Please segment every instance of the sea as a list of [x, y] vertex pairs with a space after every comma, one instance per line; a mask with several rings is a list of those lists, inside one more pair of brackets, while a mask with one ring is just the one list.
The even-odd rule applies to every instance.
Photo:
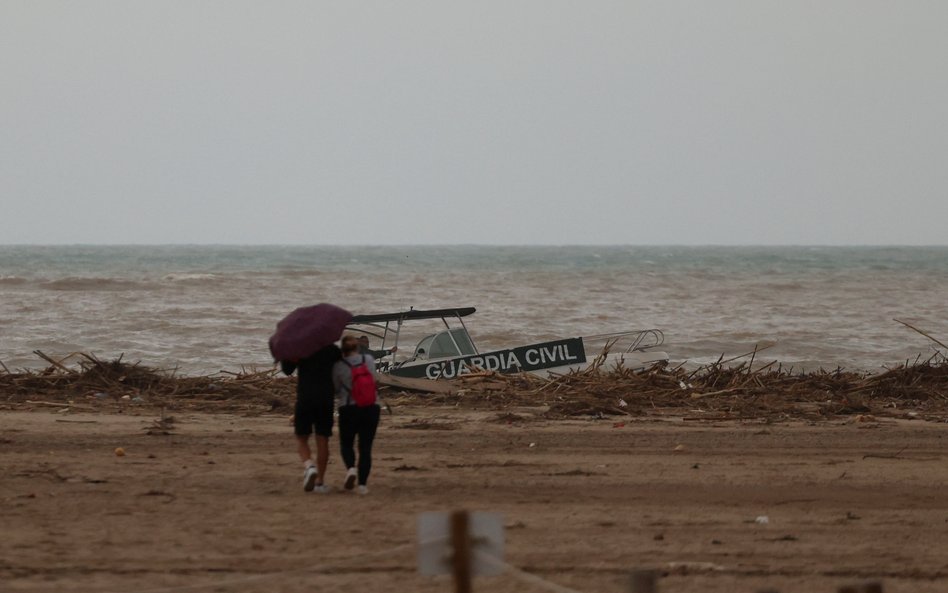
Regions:
[[[840, 369], [873, 373], [943, 353], [935, 340], [948, 344], [948, 247], [523, 246], [95, 246], [0, 246], [0, 363], [12, 372], [49, 366], [36, 352], [72, 365], [80, 352], [190, 375], [265, 371], [274, 367], [266, 343], [281, 318], [297, 307], [329, 301], [358, 314], [475, 306], [477, 312], [463, 320], [480, 352], [555, 339], [631, 330], [658, 329], [664, 334], [663, 349], [674, 364], [699, 366], [730, 359], [769, 363], [803, 372]], [[407, 326], [400, 349], [411, 349]]]

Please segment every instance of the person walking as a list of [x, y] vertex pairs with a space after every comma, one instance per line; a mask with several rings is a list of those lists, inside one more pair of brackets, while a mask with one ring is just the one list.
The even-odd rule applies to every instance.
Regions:
[[[344, 489], [351, 490], [358, 484], [357, 492], [363, 495], [368, 493], [367, 483], [372, 463], [372, 448], [380, 417], [380, 407], [376, 401], [376, 387], [377, 379], [374, 357], [361, 352], [359, 339], [351, 335], [345, 335], [341, 342], [342, 360], [335, 363], [332, 374], [339, 417], [339, 430], [341, 455], [347, 469]], [[355, 440], [358, 439], [358, 462], [356, 462]]]
[[[298, 374], [297, 397], [294, 413], [294, 428], [299, 456], [304, 466], [303, 482], [304, 492], [328, 493], [330, 489], [324, 480], [329, 456], [329, 439], [332, 435], [334, 408], [334, 395], [333, 372], [334, 366], [341, 358], [340, 349], [332, 343], [308, 357], [297, 361], [281, 361], [281, 368], [286, 375], [291, 375], [295, 370]], [[309, 436], [315, 432], [316, 456], [314, 461], [309, 444]]]

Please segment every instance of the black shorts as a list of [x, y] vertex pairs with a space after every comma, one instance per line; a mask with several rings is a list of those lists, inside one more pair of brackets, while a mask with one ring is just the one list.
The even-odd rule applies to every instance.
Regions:
[[302, 400], [298, 398], [296, 402], [294, 420], [294, 428], [296, 436], [307, 436], [315, 432], [316, 435], [328, 437], [332, 436], [334, 405], [334, 399], [331, 395], [326, 397], [309, 398]]

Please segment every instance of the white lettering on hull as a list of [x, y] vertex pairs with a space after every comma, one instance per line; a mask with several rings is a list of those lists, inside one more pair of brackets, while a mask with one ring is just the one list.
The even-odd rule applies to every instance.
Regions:
[[561, 344], [551, 347], [528, 349], [525, 354], [525, 358], [529, 364], [534, 366], [545, 365], [548, 363], [566, 363], [579, 360], [578, 356], [571, 353], [567, 344]]
[[426, 366], [425, 371], [425, 376], [430, 379], [442, 378], [449, 379], [472, 373], [472, 369], [483, 369], [502, 372], [514, 372], [523, 366], [514, 351], [509, 351], [473, 357], [467, 361], [457, 360], [449, 360], [442, 363], [433, 363]]
[[[436, 379], [441, 378], [450, 379], [472, 373], [472, 369], [481, 369], [500, 372], [516, 372], [525, 366], [514, 351], [510, 351], [491, 353], [472, 357], [466, 360], [457, 359], [428, 364], [425, 368], [425, 376], [430, 379]], [[551, 347], [547, 346], [527, 349], [522, 351], [523, 359], [529, 367], [538, 367], [542, 368], [565, 365], [582, 360], [578, 355], [571, 352], [568, 344], [558, 344]]]

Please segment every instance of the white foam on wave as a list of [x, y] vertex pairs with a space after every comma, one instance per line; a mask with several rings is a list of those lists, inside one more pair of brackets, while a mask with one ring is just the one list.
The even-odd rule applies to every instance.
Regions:
[[83, 277], [68, 277], [44, 282], [39, 285], [41, 289], [57, 291], [111, 291], [134, 290], [146, 288], [148, 286], [139, 281], [113, 278]]
[[188, 273], [170, 273], [163, 276], [161, 280], [172, 282], [200, 282], [217, 279], [218, 275], [211, 273], [199, 273], [192, 272]]

